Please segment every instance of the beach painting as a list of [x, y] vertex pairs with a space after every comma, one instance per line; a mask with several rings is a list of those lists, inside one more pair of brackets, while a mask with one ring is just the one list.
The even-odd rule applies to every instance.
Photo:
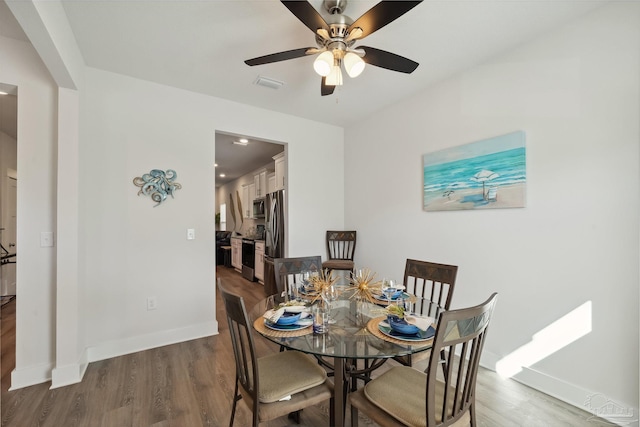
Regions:
[[522, 130], [427, 154], [423, 156], [424, 179], [423, 188], [423, 210], [428, 211], [461, 210], [501, 208], [519, 208], [525, 206], [526, 192], [526, 163], [525, 134]]

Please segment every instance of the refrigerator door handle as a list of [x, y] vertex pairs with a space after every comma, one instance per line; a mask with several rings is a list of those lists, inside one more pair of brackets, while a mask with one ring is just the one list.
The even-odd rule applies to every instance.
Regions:
[[279, 231], [278, 229], [278, 223], [276, 213], [278, 210], [278, 201], [277, 197], [273, 197], [272, 202], [270, 206], [270, 230], [271, 228], [270, 238], [271, 248], [275, 249], [277, 247]]

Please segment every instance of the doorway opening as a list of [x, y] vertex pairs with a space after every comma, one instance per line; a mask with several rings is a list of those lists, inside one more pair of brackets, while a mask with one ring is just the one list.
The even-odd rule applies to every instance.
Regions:
[[16, 317], [16, 305], [17, 291], [16, 280], [17, 246], [16, 220], [17, 214], [17, 86], [0, 83], [0, 233], [0, 350], [1, 384], [2, 392], [6, 392], [10, 388], [11, 373], [15, 367]]
[[[271, 259], [286, 256], [286, 220], [287, 204], [285, 195], [287, 183], [287, 163], [286, 144], [234, 133], [215, 131], [215, 200], [216, 216], [220, 218], [220, 227], [224, 219], [225, 238], [229, 239], [230, 252], [216, 251], [216, 256], [220, 257], [230, 253], [230, 263], [224, 263], [250, 281], [264, 284], [265, 289], [272, 287], [271, 283], [275, 281]], [[222, 265], [222, 260], [218, 259], [217, 264]], [[219, 234], [222, 238], [222, 233], [216, 233], [217, 239]]]

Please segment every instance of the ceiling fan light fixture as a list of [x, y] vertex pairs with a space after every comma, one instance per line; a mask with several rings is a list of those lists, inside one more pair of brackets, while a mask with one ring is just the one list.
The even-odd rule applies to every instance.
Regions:
[[327, 76], [330, 74], [334, 61], [333, 53], [330, 51], [325, 51], [318, 56], [314, 62], [314, 71], [321, 76]]
[[348, 75], [352, 78], [359, 76], [363, 71], [365, 67], [365, 63], [361, 57], [356, 54], [352, 52], [348, 52], [343, 59], [344, 65]]
[[326, 85], [331, 86], [341, 86], [343, 83], [343, 78], [341, 69], [339, 65], [335, 65], [331, 67], [331, 71], [327, 77], [326, 75]]

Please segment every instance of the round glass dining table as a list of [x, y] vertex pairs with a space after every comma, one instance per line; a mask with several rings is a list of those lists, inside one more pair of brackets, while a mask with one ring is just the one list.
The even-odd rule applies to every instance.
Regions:
[[[365, 360], [365, 366], [369, 369], [376, 368], [390, 358], [430, 350], [433, 339], [405, 338], [396, 338], [383, 332], [389, 330], [378, 324], [386, 318], [385, 301], [381, 300], [379, 304], [349, 298], [350, 292], [344, 292], [338, 300], [331, 303], [330, 317], [332, 320], [326, 333], [314, 334], [311, 326], [295, 331], [282, 331], [269, 328], [265, 323], [263, 315], [268, 308], [268, 298], [261, 301], [253, 307], [249, 314], [255, 330], [269, 340], [284, 347], [314, 355], [326, 366], [332, 366], [324, 358], [333, 358], [335, 410], [335, 426], [343, 426], [344, 422], [346, 395], [351, 381], [361, 372], [357, 368], [358, 360]], [[441, 308], [436, 304], [423, 299], [420, 303], [421, 308], [420, 312], [437, 320]]]

